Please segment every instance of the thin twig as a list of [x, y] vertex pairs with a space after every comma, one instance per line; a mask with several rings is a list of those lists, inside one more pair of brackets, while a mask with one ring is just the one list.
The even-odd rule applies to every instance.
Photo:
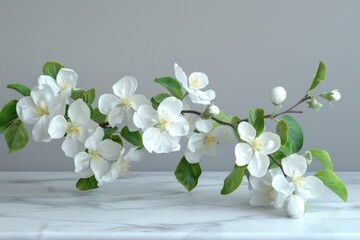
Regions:
[[284, 176], [286, 177], [286, 175], [281, 164], [276, 161], [271, 155], [269, 155], [270, 159], [278, 166], [279, 166], [279, 167], [281, 170]]
[[[214, 117], [212, 117], [210, 118], [220, 124], [225, 125], [232, 127], [236, 132], [237, 130], [236, 126], [232, 124], [221, 120]], [[182, 113], [180, 114], [184, 114], [189, 113], [194, 114], [199, 116], [203, 113], [193, 110], [184, 110], [180, 112]]]

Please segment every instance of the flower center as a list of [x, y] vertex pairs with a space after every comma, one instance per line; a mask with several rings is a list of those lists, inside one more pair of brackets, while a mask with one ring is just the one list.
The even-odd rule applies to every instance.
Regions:
[[79, 135], [80, 131], [77, 125], [76, 125], [72, 123], [71, 122], [68, 126], [66, 133], [70, 135], [77, 136]]
[[128, 99], [121, 99], [119, 105], [121, 107], [130, 108], [131, 106], [131, 101]]
[[62, 83], [59, 85], [60, 91], [61, 92], [67, 89], [68, 88], [68, 84], [63, 82], [64, 83]]
[[213, 146], [216, 142], [217, 143], [216, 139], [212, 136], [205, 136], [204, 139], [204, 144], [209, 147]]
[[297, 185], [302, 185], [305, 179], [305, 178], [298, 173], [295, 173], [293, 179], [292, 177], [292, 182]]
[[118, 164], [119, 164], [120, 171], [123, 172], [128, 172], [129, 168], [129, 164], [122, 159], [121, 159]]
[[256, 151], [261, 151], [264, 144], [263, 140], [259, 139], [260, 138], [255, 138], [254, 142], [253, 140], [252, 143], [253, 149]]
[[169, 115], [166, 113], [162, 112], [161, 114], [160, 112], [160, 119], [157, 125], [154, 126], [158, 128], [162, 131], [167, 131], [167, 127], [170, 121], [171, 120]]
[[46, 104], [43, 102], [39, 102], [41, 103], [37, 106], [36, 111], [36, 113], [41, 117], [45, 115], [48, 115], [49, 114], [47, 108]]
[[104, 158], [100, 155], [95, 151], [91, 150], [90, 151], [89, 149], [89, 153], [91, 160], [98, 161], [102, 160]]
[[199, 78], [194, 77], [196, 76], [193, 76], [189, 77], [189, 84], [190, 88], [197, 89], [201, 88], [200, 87], [200, 83], [198, 79]]

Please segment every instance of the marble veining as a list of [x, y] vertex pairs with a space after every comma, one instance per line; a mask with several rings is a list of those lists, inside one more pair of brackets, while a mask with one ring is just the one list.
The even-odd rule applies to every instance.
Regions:
[[197, 188], [189, 193], [177, 182], [173, 174], [169, 172], [131, 172], [115, 182], [89, 192], [79, 192], [75, 187], [77, 177], [75, 173], [63, 172], [0, 172], [0, 239], [141, 239], [288, 239], [360, 239], [360, 172], [339, 173], [348, 186], [349, 194], [348, 202], [344, 203], [330, 191], [326, 191], [322, 198], [308, 201], [308, 210], [302, 219], [288, 219], [281, 209], [261, 208], [252, 208], [249, 204], [249, 195], [246, 180], [235, 193], [225, 196], [219, 195], [226, 172], [203, 172]]

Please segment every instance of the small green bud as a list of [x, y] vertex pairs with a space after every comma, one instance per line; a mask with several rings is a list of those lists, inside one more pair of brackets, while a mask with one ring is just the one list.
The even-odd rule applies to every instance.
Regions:
[[338, 90], [339, 89], [335, 89], [329, 92], [325, 92], [320, 94], [320, 96], [330, 102], [330, 103], [333, 102], [340, 100], [341, 96], [341, 95]]
[[304, 155], [304, 156], [306, 160], [308, 165], [310, 165], [312, 161], [312, 155], [310, 151], [306, 151]]
[[308, 107], [317, 111], [322, 107], [323, 107], [323, 105], [315, 99], [313, 98], [308, 102], [306, 103], [308, 103]]

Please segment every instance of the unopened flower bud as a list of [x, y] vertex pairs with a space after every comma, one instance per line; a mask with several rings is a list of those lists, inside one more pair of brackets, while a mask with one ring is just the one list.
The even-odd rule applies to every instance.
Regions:
[[218, 115], [220, 112], [219, 108], [215, 105], [211, 105], [211, 107], [210, 105], [208, 109], [209, 113], [209, 114], [214, 115]]
[[330, 103], [333, 102], [340, 100], [341, 96], [341, 95], [338, 90], [339, 89], [335, 89], [329, 92], [325, 92], [320, 94], [320, 96], [330, 102]]
[[304, 156], [306, 160], [308, 165], [310, 165], [312, 161], [312, 155], [310, 151], [306, 151], [304, 155]]
[[308, 107], [313, 109], [317, 111], [322, 107], [323, 107], [323, 105], [315, 99], [314, 98], [312, 99], [308, 102], [306, 103], [308, 103]]
[[287, 98], [287, 94], [284, 88], [280, 86], [272, 89], [270, 95], [271, 102], [276, 106], [280, 106], [283, 101]]
[[299, 196], [295, 195], [291, 195], [285, 202], [284, 205], [284, 209], [288, 217], [289, 216], [291, 218], [299, 218], [303, 216], [305, 211], [305, 203], [303, 199]]

